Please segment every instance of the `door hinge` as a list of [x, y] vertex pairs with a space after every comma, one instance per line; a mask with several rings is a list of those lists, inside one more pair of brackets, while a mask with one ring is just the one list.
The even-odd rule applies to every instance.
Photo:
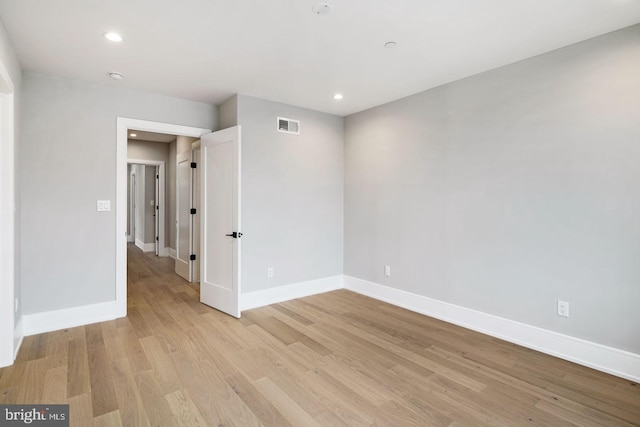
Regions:
[[191, 168], [194, 169], [198, 166], [197, 165], [196, 162], [191, 162]]
[[195, 213], [196, 215], [196, 208], [191, 208], [190, 210], [190, 214], [194, 215]]
[[156, 179], [159, 179], [159, 175], [156, 175]]
[[196, 255], [195, 254], [191, 254], [190, 256], [190, 260], [193, 261], [197, 260], [196, 259]]
[[159, 210], [159, 206], [157, 204], [156, 206], [156, 210]]
[[156, 239], [157, 242], [159, 239], [159, 238], [157, 235], [155, 239]]

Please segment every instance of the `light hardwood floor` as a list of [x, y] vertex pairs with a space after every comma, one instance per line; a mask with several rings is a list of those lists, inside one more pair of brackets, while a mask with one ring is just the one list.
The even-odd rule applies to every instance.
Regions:
[[548, 425], [611, 426], [640, 425], [640, 385], [392, 306], [348, 291], [337, 291], [245, 312], [239, 321], [198, 303], [198, 290], [173, 274], [172, 261], [141, 253], [136, 247], [129, 247], [129, 316], [122, 319], [25, 338], [15, 365], [0, 371], [0, 403], [70, 403], [71, 426], [307, 426]]

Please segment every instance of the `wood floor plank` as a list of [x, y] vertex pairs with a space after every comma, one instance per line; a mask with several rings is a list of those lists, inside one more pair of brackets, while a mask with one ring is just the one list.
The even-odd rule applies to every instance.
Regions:
[[90, 392], [89, 370], [88, 365], [88, 358], [85, 338], [83, 336], [82, 339], [74, 339], [68, 342], [68, 358], [67, 381], [67, 396], [72, 397], [88, 393]]
[[638, 384], [393, 306], [342, 289], [243, 312], [238, 320], [199, 303], [198, 284], [189, 284], [174, 273], [173, 260], [141, 252], [131, 244], [128, 249], [128, 318], [26, 337], [14, 365], [0, 370], [0, 404], [70, 403], [70, 426], [310, 426], [440, 426], [519, 425], [640, 426], [640, 388]]
[[118, 410], [118, 404], [113, 385], [111, 372], [107, 358], [107, 354], [104, 342], [101, 328], [99, 324], [94, 324], [85, 326], [87, 346], [89, 378], [91, 389], [92, 404], [94, 417], [97, 417]]
[[68, 399], [67, 394], [67, 386], [66, 381], [67, 375], [67, 366], [57, 366], [59, 367], [48, 369], [46, 370], [42, 392], [41, 401], [50, 404], [66, 404]]
[[261, 392], [283, 415], [293, 426], [304, 426], [311, 427], [320, 425], [310, 414], [305, 411], [288, 395], [276, 386], [270, 379], [265, 377], [253, 382]]
[[182, 388], [182, 384], [177, 374], [175, 366], [168, 354], [164, 351], [160, 342], [154, 335], [140, 339], [140, 342], [144, 350], [152, 369], [151, 371], [160, 387], [161, 391], [163, 395], [178, 391]]
[[128, 362], [126, 359], [118, 359], [111, 362], [111, 370], [121, 419], [123, 424], [127, 427], [150, 427], [149, 421], [145, 411], [141, 410], [143, 406], [134, 377]]
[[202, 417], [186, 390], [178, 390], [165, 396], [173, 413], [175, 419], [180, 427], [207, 427], [206, 421]]
[[94, 418], [93, 415], [91, 397], [89, 393], [68, 397], [69, 411], [69, 415], [70, 427], [83, 427], [92, 426]]
[[145, 412], [151, 426], [169, 426], [178, 425], [174, 417], [171, 408], [162, 395], [159, 386], [150, 372], [142, 372], [134, 375], [136, 386]]

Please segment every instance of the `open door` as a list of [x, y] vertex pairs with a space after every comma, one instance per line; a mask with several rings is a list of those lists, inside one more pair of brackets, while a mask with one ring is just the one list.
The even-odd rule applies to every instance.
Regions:
[[159, 205], [160, 191], [159, 170], [159, 166], [155, 166], [155, 186], [154, 217], [154, 231], [155, 255], [158, 256], [160, 255], [159, 240], [159, 233], [160, 229], [159, 220]]
[[[200, 232], [200, 217], [201, 213], [200, 202], [200, 184], [199, 168], [197, 167], [192, 170], [192, 184], [193, 188], [192, 207], [194, 208], [192, 218], [192, 228], [193, 232], [192, 237], [192, 253], [196, 255], [194, 260], [192, 262], [192, 282], [200, 282]], [[199, 140], [192, 143], [192, 161], [199, 165], [200, 163], [200, 145], [201, 141]]]
[[176, 251], [175, 272], [186, 280], [192, 282], [191, 256], [192, 240], [191, 202], [192, 190], [191, 150], [177, 154], [176, 179]]
[[240, 166], [241, 133], [239, 125], [201, 136], [200, 163], [200, 223], [201, 231], [200, 294], [201, 302], [237, 318], [240, 317], [239, 297], [240, 289], [240, 247], [241, 243], [240, 204]]

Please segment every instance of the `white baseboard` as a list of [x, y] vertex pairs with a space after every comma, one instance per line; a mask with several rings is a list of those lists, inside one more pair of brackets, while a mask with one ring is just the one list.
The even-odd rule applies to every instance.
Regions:
[[136, 242], [135, 241], [134, 236], [132, 235], [127, 235], [127, 242], [132, 243]]
[[601, 371], [636, 382], [640, 382], [640, 355], [613, 348], [485, 313], [389, 287], [344, 275], [344, 283], [346, 289], [416, 312], [492, 336]]
[[155, 243], [145, 243], [138, 239], [135, 240], [135, 245], [139, 248], [144, 252], [155, 252]]
[[302, 282], [297, 283], [254, 292], [246, 293], [240, 295], [240, 307], [241, 311], [304, 297], [340, 289], [344, 288], [343, 275], [338, 275], [325, 278]]
[[170, 248], [166, 248], [168, 251], [168, 256], [174, 259], [176, 259], [177, 255], [177, 253], [176, 249]]
[[29, 336], [58, 330], [111, 320], [122, 317], [119, 312], [117, 302], [112, 300], [111, 302], [101, 303], [46, 312], [26, 315], [23, 316], [23, 331], [25, 336]]

